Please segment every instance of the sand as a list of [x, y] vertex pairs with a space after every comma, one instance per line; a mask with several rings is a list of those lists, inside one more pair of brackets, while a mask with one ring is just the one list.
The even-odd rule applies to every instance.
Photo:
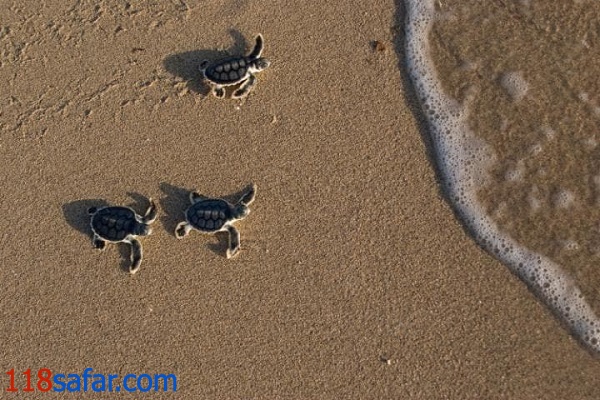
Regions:
[[[425, 124], [403, 66], [403, 3], [251, 1], [145, 3], [32, 1], [0, 6], [0, 76], [4, 84], [0, 92], [1, 232], [0, 353], [4, 370], [16, 370], [18, 388], [25, 386], [21, 371], [48, 368], [55, 374], [82, 373], [86, 367], [103, 374], [177, 374], [177, 393], [161, 393], [161, 398], [379, 399], [420, 398], [519, 398], [524, 399], [599, 398], [600, 364], [562, 328], [560, 322], [499, 262], [479, 248], [457, 220], [437, 181]], [[259, 187], [251, 215], [240, 224], [243, 251], [232, 261], [223, 257], [227, 238], [193, 235], [178, 242], [172, 233], [188, 202], [189, 189], [232, 199], [251, 181]], [[128, 246], [111, 246], [101, 253], [92, 248], [86, 211], [92, 205], [125, 204], [144, 212], [149, 196], [157, 200], [161, 210], [152, 235], [144, 240], [145, 260], [135, 276], [127, 274]], [[258, 32], [265, 36], [265, 54], [273, 66], [259, 75], [257, 87], [244, 104], [208, 97], [194, 70], [202, 58], [247, 50]], [[35, 393], [27, 398], [132, 397], [122, 393]], [[1, 398], [24, 398], [21, 391]], [[9, 387], [6, 374], [1, 389]]]

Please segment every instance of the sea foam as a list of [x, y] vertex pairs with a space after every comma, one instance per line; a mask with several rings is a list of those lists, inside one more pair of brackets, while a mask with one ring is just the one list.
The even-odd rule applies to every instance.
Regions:
[[[477, 200], [477, 190], [485, 182], [487, 170], [494, 160], [492, 149], [473, 134], [468, 125], [469, 99], [462, 104], [444, 94], [431, 57], [428, 36], [436, 16], [433, 0], [407, 0], [406, 51], [407, 68], [427, 119], [439, 170], [449, 198], [466, 227], [482, 247], [497, 258], [529, 286], [532, 292], [558, 316], [578, 340], [593, 352], [600, 353], [600, 322], [574, 282], [560, 266], [549, 259], [526, 248], [501, 231]], [[519, 99], [527, 93], [527, 84], [518, 73], [512, 73], [503, 77], [503, 85], [512, 97]], [[561, 196], [561, 204], [569, 205], [569, 196]], [[532, 208], [537, 203], [532, 195]]]

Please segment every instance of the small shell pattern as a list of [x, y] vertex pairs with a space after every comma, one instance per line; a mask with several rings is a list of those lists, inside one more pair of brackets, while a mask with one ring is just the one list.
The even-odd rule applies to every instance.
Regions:
[[110, 241], [121, 241], [131, 234], [136, 223], [135, 214], [132, 210], [124, 207], [107, 207], [96, 212], [92, 218], [92, 225], [95, 232], [103, 238]]
[[201, 231], [210, 232], [214, 232], [220, 230], [232, 217], [230, 206], [224, 200], [205, 200], [194, 204], [187, 209], [186, 216], [189, 223], [195, 228]]
[[244, 56], [232, 59], [221, 61], [207, 69], [205, 73], [209, 79], [218, 83], [234, 83], [244, 78], [247, 74], [249, 63]]

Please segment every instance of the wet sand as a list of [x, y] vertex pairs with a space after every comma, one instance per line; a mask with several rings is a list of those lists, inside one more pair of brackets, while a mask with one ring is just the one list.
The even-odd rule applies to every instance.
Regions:
[[[161, 394], [165, 398], [524, 398], [598, 398], [599, 363], [562, 328], [559, 321], [505, 267], [475, 244], [455, 217], [437, 181], [424, 121], [403, 67], [403, 4], [399, 1], [376, 6], [358, 1], [320, 3], [224, 1], [198, 5], [174, 2], [149, 5], [83, 1], [72, 4], [27, 1], [18, 6], [1, 5], [1, 76], [0, 147], [3, 193], [0, 199], [1, 313], [0, 353], [5, 371], [48, 368], [57, 373], [81, 373], [87, 367], [104, 374], [177, 374], [178, 392]], [[188, 190], [233, 199], [251, 181], [259, 188], [250, 216], [239, 224], [243, 249], [237, 259], [225, 259], [226, 238], [193, 234], [178, 242], [172, 233], [187, 206]], [[129, 248], [112, 245], [101, 253], [92, 248], [86, 209], [92, 205], [125, 204], [144, 212], [148, 196], [157, 200], [161, 211], [151, 236], [143, 239], [145, 258], [140, 271], [132, 277], [126, 271]], [[264, 55], [273, 62], [245, 103], [206, 96], [195, 70], [202, 58], [246, 51], [259, 31], [266, 38]], [[34, 394], [42, 398], [82, 398], [92, 394]], [[566, 7], [559, 17], [574, 17]], [[23, 398], [23, 392], [2, 398]], [[98, 395], [120, 398], [121, 393]]]
[[[569, 272], [596, 313], [600, 315], [600, 204], [600, 139], [597, 130], [600, 115], [597, 70], [592, 69], [599, 44], [596, 32], [590, 29], [600, 12], [600, 6], [582, 1], [565, 9], [550, 2], [497, 2], [488, 10], [472, 7], [478, 2], [445, 2], [440, 11], [446, 16], [435, 25], [433, 37], [435, 59], [448, 92], [470, 106], [469, 126], [491, 147], [496, 158], [488, 181], [480, 191], [479, 196], [487, 211], [501, 228], [520, 243], [557, 263]], [[559, 17], [562, 12], [567, 13], [565, 18]]]

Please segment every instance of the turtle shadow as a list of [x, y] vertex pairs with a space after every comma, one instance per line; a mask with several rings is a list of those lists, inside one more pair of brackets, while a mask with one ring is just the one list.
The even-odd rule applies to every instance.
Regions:
[[[127, 195], [134, 201], [127, 203], [127, 206], [133, 209], [138, 215], [144, 216], [149, 209], [150, 205], [151, 205], [150, 200], [152, 200], [148, 197], [136, 192], [127, 192]], [[157, 210], [158, 215], [160, 215], [160, 209]], [[157, 206], [158, 208], [158, 203]], [[156, 200], [155, 201], [156, 204]]]
[[208, 249], [215, 253], [224, 257], [229, 246], [229, 237], [227, 232], [219, 232], [214, 235], [217, 239], [217, 242], [210, 242], [205, 245]]
[[[235, 192], [231, 194], [226, 195], [214, 196], [214, 197], [223, 199], [233, 204], [237, 203], [244, 194], [250, 189], [251, 185], [247, 185], [242, 189]], [[205, 195], [203, 193], [199, 192], [201, 195]]]
[[127, 192], [127, 195], [134, 200], [126, 205], [131, 208], [139, 214], [143, 216], [147, 211], [150, 204], [150, 200], [148, 197], [136, 192]]
[[185, 210], [190, 206], [189, 197], [190, 190], [163, 182], [160, 185], [161, 191], [166, 195], [159, 200], [161, 209], [163, 212], [159, 218], [164, 228], [171, 236], [175, 237], [175, 229], [177, 225], [185, 219], [184, 214]]
[[172, 54], [166, 57], [163, 61], [164, 68], [170, 73], [185, 80], [190, 91], [206, 96], [210, 93], [210, 87], [203, 82], [200, 70], [201, 63], [205, 60], [216, 60], [228, 57], [234, 54], [242, 54], [246, 48], [247, 42], [243, 35], [238, 30], [230, 29], [229, 34], [234, 38], [234, 44], [229, 49], [225, 50], [209, 49], [195, 50]]
[[129, 273], [129, 268], [132, 263], [131, 260], [131, 250], [132, 252], [131, 245], [125, 243], [116, 243], [121, 261], [119, 267], [123, 272]]
[[93, 235], [90, 225], [90, 217], [88, 211], [91, 207], [102, 207], [109, 206], [109, 203], [103, 199], [82, 199], [63, 204], [62, 209], [66, 222], [74, 229], [88, 236], [91, 242]]

